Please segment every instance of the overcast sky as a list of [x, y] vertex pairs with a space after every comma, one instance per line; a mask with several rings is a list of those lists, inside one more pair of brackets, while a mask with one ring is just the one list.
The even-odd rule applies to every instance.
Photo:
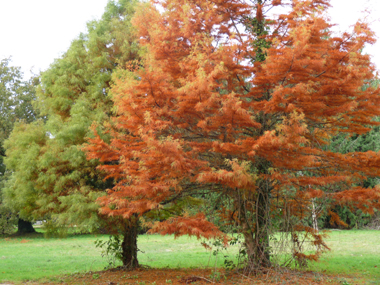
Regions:
[[[82, 32], [86, 32], [86, 22], [101, 17], [108, 0], [67, 0], [63, 1], [55, 0], [0, 0], [0, 58], [12, 56], [12, 65], [21, 66], [26, 77], [30, 76], [29, 70], [33, 67], [34, 73], [45, 70], [54, 60], [67, 50], [72, 40]], [[375, 18], [380, 12], [380, 0], [363, 0], [359, 2], [355, 0], [331, 0], [332, 8], [329, 13], [331, 17], [331, 22], [339, 24], [339, 30], [345, 31], [360, 18], [366, 15], [360, 12], [367, 8], [371, 9], [373, 23], [372, 28], [380, 37], [380, 22]], [[364, 51], [371, 54], [376, 65], [380, 70], [380, 42]]]

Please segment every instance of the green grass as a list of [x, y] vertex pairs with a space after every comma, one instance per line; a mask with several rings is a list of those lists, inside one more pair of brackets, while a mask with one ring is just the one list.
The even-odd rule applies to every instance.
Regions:
[[[138, 243], [139, 247], [144, 253], [139, 254], [138, 258], [141, 263], [157, 268], [169, 267], [171, 268], [180, 267], [184, 267], [188, 268], [193, 267], [214, 267], [216, 262], [217, 267], [223, 267], [224, 259], [222, 254], [218, 254], [218, 257], [214, 256], [212, 251], [205, 249], [196, 238], [182, 237], [175, 239], [172, 237], [157, 235], [145, 235], [140, 237]], [[231, 248], [226, 251], [223, 251], [223, 254], [227, 254], [234, 256], [236, 252], [236, 248]]]
[[[0, 238], [0, 281], [19, 281], [34, 280], [47, 277], [51, 280], [58, 280], [56, 275], [69, 274], [87, 271], [94, 271], [103, 270], [108, 264], [106, 259], [101, 257], [101, 249], [95, 248], [94, 241], [99, 238], [106, 240], [109, 236], [101, 235], [74, 235], [64, 239], [57, 238], [47, 239], [40, 237]], [[327, 243], [333, 249], [323, 257], [321, 262], [310, 266], [315, 271], [336, 274], [356, 274], [371, 280], [380, 280], [380, 231], [332, 231]], [[141, 251], [138, 257], [141, 264], [159, 268], [168, 267], [172, 268], [179, 267], [194, 267], [215, 266], [215, 260], [218, 267], [223, 266], [225, 251], [216, 258], [210, 251], [205, 250], [195, 238], [182, 237], [177, 239], [170, 237], [154, 235], [139, 236], [138, 245]], [[228, 252], [232, 258], [237, 253], [237, 248], [230, 248]]]
[[380, 280], [380, 231], [349, 230], [351, 231], [333, 231], [329, 233], [328, 245], [331, 249], [331, 251], [324, 255], [319, 263], [314, 263], [310, 269], [322, 272], [338, 274], [357, 274], [365, 277], [367, 276], [374, 279]]
[[[20, 281], [33, 280], [51, 276], [89, 271], [94, 271], [103, 270], [108, 264], [107, 259], [101, 257], [101, 249], [95, 247], [94, 241], [98, 239], [107, 240], [109, 236], [103, 235], [74, 235], [67, 238], [56, 238], [46, 239], [41, 237], [0, 238], [0, 281]], [[141, 235], [138, 240], [138, 245], [141, 251], [138, 256], [140, 263], [146, 265], [159, 268], [166, 267], [200, 267], [209, 265], [214, 267], [215, 261], [215, 257], [210, 255], [210, 251], [205, 250], [195, 238], [181, 237], [174, 240], [174, 238], [156, 235]], [[222, 258], [217, 258], [217, 265], [222, 266], [223, 262]]]
[[94, 247], [94, 236], [75, 236], [65, 239], [44, 239], [44, 237], [0, 239], [0, 281], [11, 280], [23, 281], [31, 279], [37, 279], [48, 276], [93, 270], [99, 270], [105, 266], [105, 261], [100, 256], [100, 251]]

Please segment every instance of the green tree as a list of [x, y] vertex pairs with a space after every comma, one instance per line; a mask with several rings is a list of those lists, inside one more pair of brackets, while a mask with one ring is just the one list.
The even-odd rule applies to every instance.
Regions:
[[[42, 115], [46, 116], [46, 122], [38, 122], [30, 124], [19, 123], [5, 144], [7, 155], [6, 164], [13, 172], [5, 191], [5, 200], [13, 207], [37, 220], [43, 218], [48, 221], [46, 226], [54, 233], [64, 232], [68, 225], [76, 225], [78, 230], [91, 231], [109, 224], [109, 219], [98, 214], [98, 206], [94, 200], [105, 194], [105, 190], [110, 187], [112, 181], [104, 181], [96, 169], [98, 161], [87, 161], [81, 148], [87, 137], [91, 135], [90, 127], [93, 122], [101, 124], [109, 120], [114, 105], [106, 93], [111, 84], [111, 75], [117, 66], [138, 58], [138, 49], [130, 22], [136, 1], [132, 0], [109, 1], [101, 20], [87, 23], [88, 32], [81, 35], [73, 41], [66, 53], [60, 58], [55, 60], [48, 70], [42, 73], [41, 82], [37, 91], [37, 105]], [[112, 223], [118, 226], [112, 230], [124, 230], [125, 224]]]
[[[9, 136], [12, 131], [14, 126], [17, 121], [22, 121], [26, 123], [30, 123], [36, 119], [38, 114], [31, 104], [36, 100], [36, 94], [35, 87], [38, 82], [38, 78], [34, 77], [27, 81], [23, 80], [23, 75], [19, 67], [11, 66], [11, 58], [6, 58], [1, 60], [0, 65], [0, 233], [8, 233], [12, 232], [14, 223], [17, 219], [15, 214], [7, 207], [2, 204], [2, 191], [5, 181], [7, 178], [6, 167], [4, 163], [5, 153], [4, 142]], [[33, 232], [34, 230], [30, 221], [27, 221], [28, 217], [23, 217], [18, 219], [18, 233], [29, 232]]]

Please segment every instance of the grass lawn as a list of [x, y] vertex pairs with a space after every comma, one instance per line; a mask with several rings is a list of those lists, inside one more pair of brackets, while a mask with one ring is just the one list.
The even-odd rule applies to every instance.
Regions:
[[374, 284], [380, 284], [380, 231], [349, 230], [351, 231], [334, 231], [330, 232], [327, 244], [332, 250], [326, 254], [319, 263], [315, 263], [311, 266], [311, 270], [329, 273], [340, 274], [356, 274], [379, 281]]
[[[103, 270], [108, 264], [107, 259], [101, 257], [101, 249], [95, 247], [94, 241], [98, 239], [107, 240], [108, 235], [74, 235], [67, 238], [56, 238], [46, 239], [42, 237], [0, 238], [0, 281], [20, 281], [33, 280], [45, 277], [66, 274], [73, 274], [78, 272]], [[172, 237], [156, 235], [141, 235], [138, 240], [138, 244], [141, 251], [138, 256], [140, 263], [152, 267], [162, 268], [167, 267], [204, 267], [208, 265], [214, 266], [216, 260], [218, 266], [222, 267], [223, 263], [222, 257], [217, 259], [194, 238], [182, 237], [175, 239]]]
[[[0, 281], [23, 281], [47, 277], [51, 280], [58, 280], [57, 275], [78, 273], [78, 272], [103, 270], [107, 264], [107, 260], [101, 257], [101, 250], [94, 245], [94, 241], [100, 238], [106, 240], [109, 236], [101, 235], [76, 235], [63, 239], [44, 239], [43, 237], [5, 238], [0, 238]], [[354, 274], [364, 277], [368, 280], [380, 280], [380, 231], [332, 231], [327, 243], [333, 250], [326, 254], [320, 263], [312, 265], [311, 269], [315, 271], [341, 275]], [[176, 239], [172, 237], [153, 235], [144, 235], [139, 237], [138, 244], [140, 249], [139, 258], [140, 263], [151, 267], [160, 268], [168, 267], [172, 268], [181, 267], [189, 268], [194, 267], [200, 268], [208, 266], [214, 267], [216, 261], [217, 267], [222, 267], [224, 260], [223, 256], [225, 252], [218, 254], [217, 258], [208, 251], [194, 238], [183, 237]], [[234, 257], [238, 248], [230, 248], [227, 253]]]
[[64, 239], [45, 239], [41, 237], [10, 238], [0, 239], [0, 281], [8, 280], [9, 281], [23, 281], [31, 279], [37, 279], [48, 276], [94, 270], [98, 270], [104, 268], [106, 261], [101, 258], [99, 249], [95, 249], [94, 242], [95, 236], [75, 236]]

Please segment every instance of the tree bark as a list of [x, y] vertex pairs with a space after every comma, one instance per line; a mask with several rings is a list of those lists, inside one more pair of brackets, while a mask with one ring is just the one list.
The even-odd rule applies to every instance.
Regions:
[[122, 250], [122, 258], [123, 266], [127, 268], [135, 268], [139, 267], [139, 265], [137, 255], [138, 249], [137, 245], [138, 223], [138, 218], [136, 217], [132, 217], [127, 223], [125, 226], [123, 235]]
[[315, 204], [314, 202], [315, 198], [311, 199], [312, 203], [312, 221], [313, 229], [318, 233], [319, 231], [317, 215], [317, 212], [315, 208]]
[[255, 263], [261, 267], [271, 267], [270, 258], [269, 230], [269, 208], [270, 200], [269, 193], [268, 189], [258, 189], [256, 205], [256, 216], [255, 214], [256, 222], [255, 228], [254, 239]]
[[18, 223], [18, 229], [17, 234], [35, 233], [36, 232], [31, 222], [23, 220], [24, 219], [19, 218]]
[[258, 189], [258, 193], [255, 193], [255, 198], [251, 197], [249, 205], [253, 202], [255, 212], [253, 218], [253, 225], [251, 218], [247, 217], [247, 212], [244, 208], [244, 203], [241, 203], [240, 210], [240, 224], [242, 228], [242, 233], [244, 237], [245, 248], [246, 250], [249, 268], [254, 269], [266, 268], [271, 266], [270, 257], [269, 230], [270, 217], [269, 216], [269, 190], [265, 188], [263, 189]]

